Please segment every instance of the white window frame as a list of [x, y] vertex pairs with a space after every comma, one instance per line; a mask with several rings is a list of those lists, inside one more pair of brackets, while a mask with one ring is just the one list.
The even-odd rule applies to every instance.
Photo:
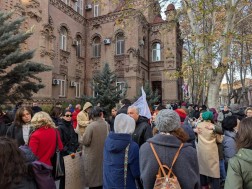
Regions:
[[125, 92], [126, 82], [122, 81], [117, 81], [116, 84], [116, 86], [119, 86], [119, 89], [117, 87], [117, 91], [118, 90], [122, 90], [122, 93], [119, 95], [123, 95]]
[[94, 12], [94, 17], [98, 17], [99, 15], [99, 4], [94, 4], [94, 10], [93, 8]]
[[66, 80], [60, 79], [59, 80], [59, 84], [60, 88], [59, 95], [61, 97], [65, 97], [66, 95]]
[[[98, 92], [95, 91], [95, 87], [93, 85], [92, 90], [93, 88], [93, 94], [92, 94], [94, 98], [98, 96]], [[94, 80], [93, 79], [93, 84], [95, 84]], [[96, 85], [98, 85], [97, 82]]]
[[158, 43], [154, 43], [152, 46], [152, 61], [154, 62], [161, 61], [161, 44], [157, 42]]
[[75, 2], [75, 11], [79, 13], [79, 14], [83, 16], [83, 0], [77, 0], [79, 1]]
[[81, 84], [80, 82], [75, 82], [75, 96], [76, 98], [80, 98], [81, 96], [81, 86], [80, 88]]
[[60, 49], [66, 51], [67, 49], [67, 32], [66, 28], [62, 27], [60, 33]]
[[[116, 37], [116, 55], [120, 55], [124, 54], [124, 50], [125, 48], [124, 45], [125, 47], [125, 42], [123, 34], [118, 34]], [[122, 37], [122, 39], [117, 39], [120, 37]]]

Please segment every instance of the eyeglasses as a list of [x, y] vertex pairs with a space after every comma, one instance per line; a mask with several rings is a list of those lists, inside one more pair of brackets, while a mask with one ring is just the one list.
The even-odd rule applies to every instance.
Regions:
[[65, 115], [65, 117], [72, 117], [72, 115]]

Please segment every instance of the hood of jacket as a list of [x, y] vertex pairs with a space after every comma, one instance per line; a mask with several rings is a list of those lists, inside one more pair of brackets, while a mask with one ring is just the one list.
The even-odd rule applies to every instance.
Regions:
[[252, 149], [248, 149], [243, 148], [239, 149], [239, 150], [235, 156], [238, 158], [243, 160], [249, 163], [250, 164], [252, 164], [252, 157], [251, 159], [252, 155]]
[[137, 126], [139, 123], [146, 122], [148, 123], [149, 120], [147, 120], [149, 119], [143, 116], [138, 115], [140, 116], [139, 117], [136, 123]]
[[225, 135], [228, 137], [234, 138], [235, 140], [236, 134], [236, 133], [232, 131], [225, 130], [224, 132], [224, 136]]
[[88, 108], [93, 106], [92, 105], [90, 102], [86, 102], [83, 107], [83, 111], [84, 111]]
[[118, 153], [122, 151], [124, 151], [127, 146], [131, 141], [131, 136], [130, 134], [126, 134], [110, 132], [107, 138], [105, 143], [105, 147], [109, 152]]

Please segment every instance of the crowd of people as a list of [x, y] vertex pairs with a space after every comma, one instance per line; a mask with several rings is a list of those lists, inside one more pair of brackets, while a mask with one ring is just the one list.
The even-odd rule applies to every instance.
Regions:
[[[35, 160], [52, 167], [52, 158], [57, 148], [61, 151], [61, 155], [65, 156], [82, 151], [84, 161], [85, 187], [92, 189], [117, 189], [121, 188], [134, 189], [153, 189], [160, 180], [161, 171], [168, 179], [170, 184], [174, 182], [183, 189], [248, 189], [252, 188], [252, 107], [248, 107], [244, 110], [237, 104], [226, 105], [217, 110], [212, 107], [193, 105], [186, 103], [167, 105], [158, 104], [153, 110], [151, 120], [141, 115], [138, 107], [131, 104], [128, 99], [123, 99], [121, 109], [112, 108], [110, 112], [105, 112], [101, 106], [95, 106], [88, 102], [83, 105], [77, 104], [74, 109], [71, 105], [64, 109], [59, 105], [54, 106], [49, 113], [44, 112], [36, 103], [31, 107], [20, 104], [15, 108], [14, 115], [0, 110], [0, 171], [0, 188], [11, 189], [40, 189], [34, 175], [31, 162]], [[22, 151], [23, 146], [28, 146], [35, 158], [33, 159]], [[59, 181], [59, 189], [65, 189], [65, 176], [60, 176]], [[163, 180], [163, 184], [167, 181]]]

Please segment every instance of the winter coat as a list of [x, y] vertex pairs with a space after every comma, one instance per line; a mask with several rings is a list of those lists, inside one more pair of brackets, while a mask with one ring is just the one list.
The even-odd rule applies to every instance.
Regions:
[[215, 178], [220, 178], [219, 159], [218, 149], [216, 141], [216, 135], [213, 131], [206, 128], [205, 129], [206, 125], [211, 124], [210, 122], [207, 122], [203, 121], [205, 122], [201, 122], [196, 126], [202, 131], [201, 134], [198, 134], [197, 154], [198, 158], [200, 174], [203, 175]]
[[90, 102], [86, 102], [83, 107], [83, 110], [78, 113], [77, 118], [77, 131], [80, 144], [82, 140], [82, 137], [88, 124], [90, 123], [89, 116], [88, 112], [85, 111], [90, 107], [92, 107], [92, 104]]
[[186, 117], [182, 125], [181, 126], [187, 134], [188, 134], [189, 138], [187, 142], [192, 144], [192, 145], [195, 149], [195, 133], [192, 128], [191, 123], [190, 125], [188, 117]]
[[229, 131], [225, 130], [224, 133], [223, 145], [224, 149], [224, 153], [225, 163], [227, 164], [229, 159], [233, 157], [236, 153], [237, 152], [236, 149], [236, 143], [235, 141], [236, 133], [232, 131]]
[[[154, 184], [155, 182], [159, 167], [158, 163], [150, 146], [150, 142], [152, 143], [159, 158], [162, 164], [171, 167], [172, 162], [177, 151], [181, 143], [179, 139], [172, 135], [157, 134], [152, 138], [148, 139], [146, 143], [141, 146], [139, 155], [141, 179], [143, 182], [144, 189], [153, 189]], [[200, 179], [199, 170], [196, 151], [190, 143], [185, 143], [181, 150], [179, 155], [172, 169], [173, 172], [176, 176], [179, 182], [182, 189], [200, 189]]]
[[139, 145], [139, 147], [150, 138], [153, 136], [151, 127], [149, 123], [148, 124], [148, 120], [147, 118], [143, 116], [139, 116], [138, 120], [136, 122], [136, 127], [134, 132], [132, 136], [133, 140]]
[[103, 189], [124, 189], [124, 167], [125, 149], [129, 144], [128, 158], [126, 188], [129, 189], [136, 189], [135, 179], [140, 177], [139, 162], [139, 149], [138, 144], [133, 141], [130, 134], [123, 134], [115, 133], [111, 132], [108, 136], [105, 142], [104, 150], [103, 171]]
[[103, 151], [105, 140], [108, 134], [109, 130], [109, 125], [101, 118], [97, 118], [88, 125], [85, 132], [83, 136], [83, 140], [82, 142], [84, 146], [83, 150], [85, 175], [86, 179], [87, 187], [93, 187], [102, 186], [103, 182]]
[[[16, 139], [16, 140], [18, 144], [18, 146], [24, 145], [25, 143], [23, 136], [23, 131], [22, 126], [18, 126], [13, 124], [8, 128], [6, 135], [6, 136], [11, 138]], [[31, 133], [31, 130], [30, 131]]]
[[76, 129], [77, 125], [77, 115], [78, 115], [80, 111], [81, 110], [77, 108], [76, 110], [75, 108], [75, 110], [72, 114], [73, 128]]
[[243, 148], [238, 151], [238, 152], [234, 157], [229, 160], [228, 164], [228, 168], [227, 175], [225, 183], [225, 189], [251, 189], [252, 187], [252, 149], [247, 149]]
[[58, 144], [59, 150], [62, 150], [63, 149], [63, 145], [61, 140], [59, 136], [60, 136], [58, 130], [57, 130], [53, 128], [48, 128], [44, 126], [42, 127], [41, 127], [36, 130], [31, 134], [29, 144], [28, 144], [34, 154], [38, 159], [40, 161], [46, 164], [51, 166], [51, 159], [55, 152], [56, 146], [56, 132], [58, 132]]
[[69, 122], [63, 119], [59, 122], [60, 124], [58, 126], [58, 130], [59, 130], [62, 142], [64, 147], [63, 154], [66, 155], [70, 154], [74, 152], [76, 152], [77, 149], [79, 144], [78, 143], [78, 139], [76, 134], [71, 123], [71, 121]]

